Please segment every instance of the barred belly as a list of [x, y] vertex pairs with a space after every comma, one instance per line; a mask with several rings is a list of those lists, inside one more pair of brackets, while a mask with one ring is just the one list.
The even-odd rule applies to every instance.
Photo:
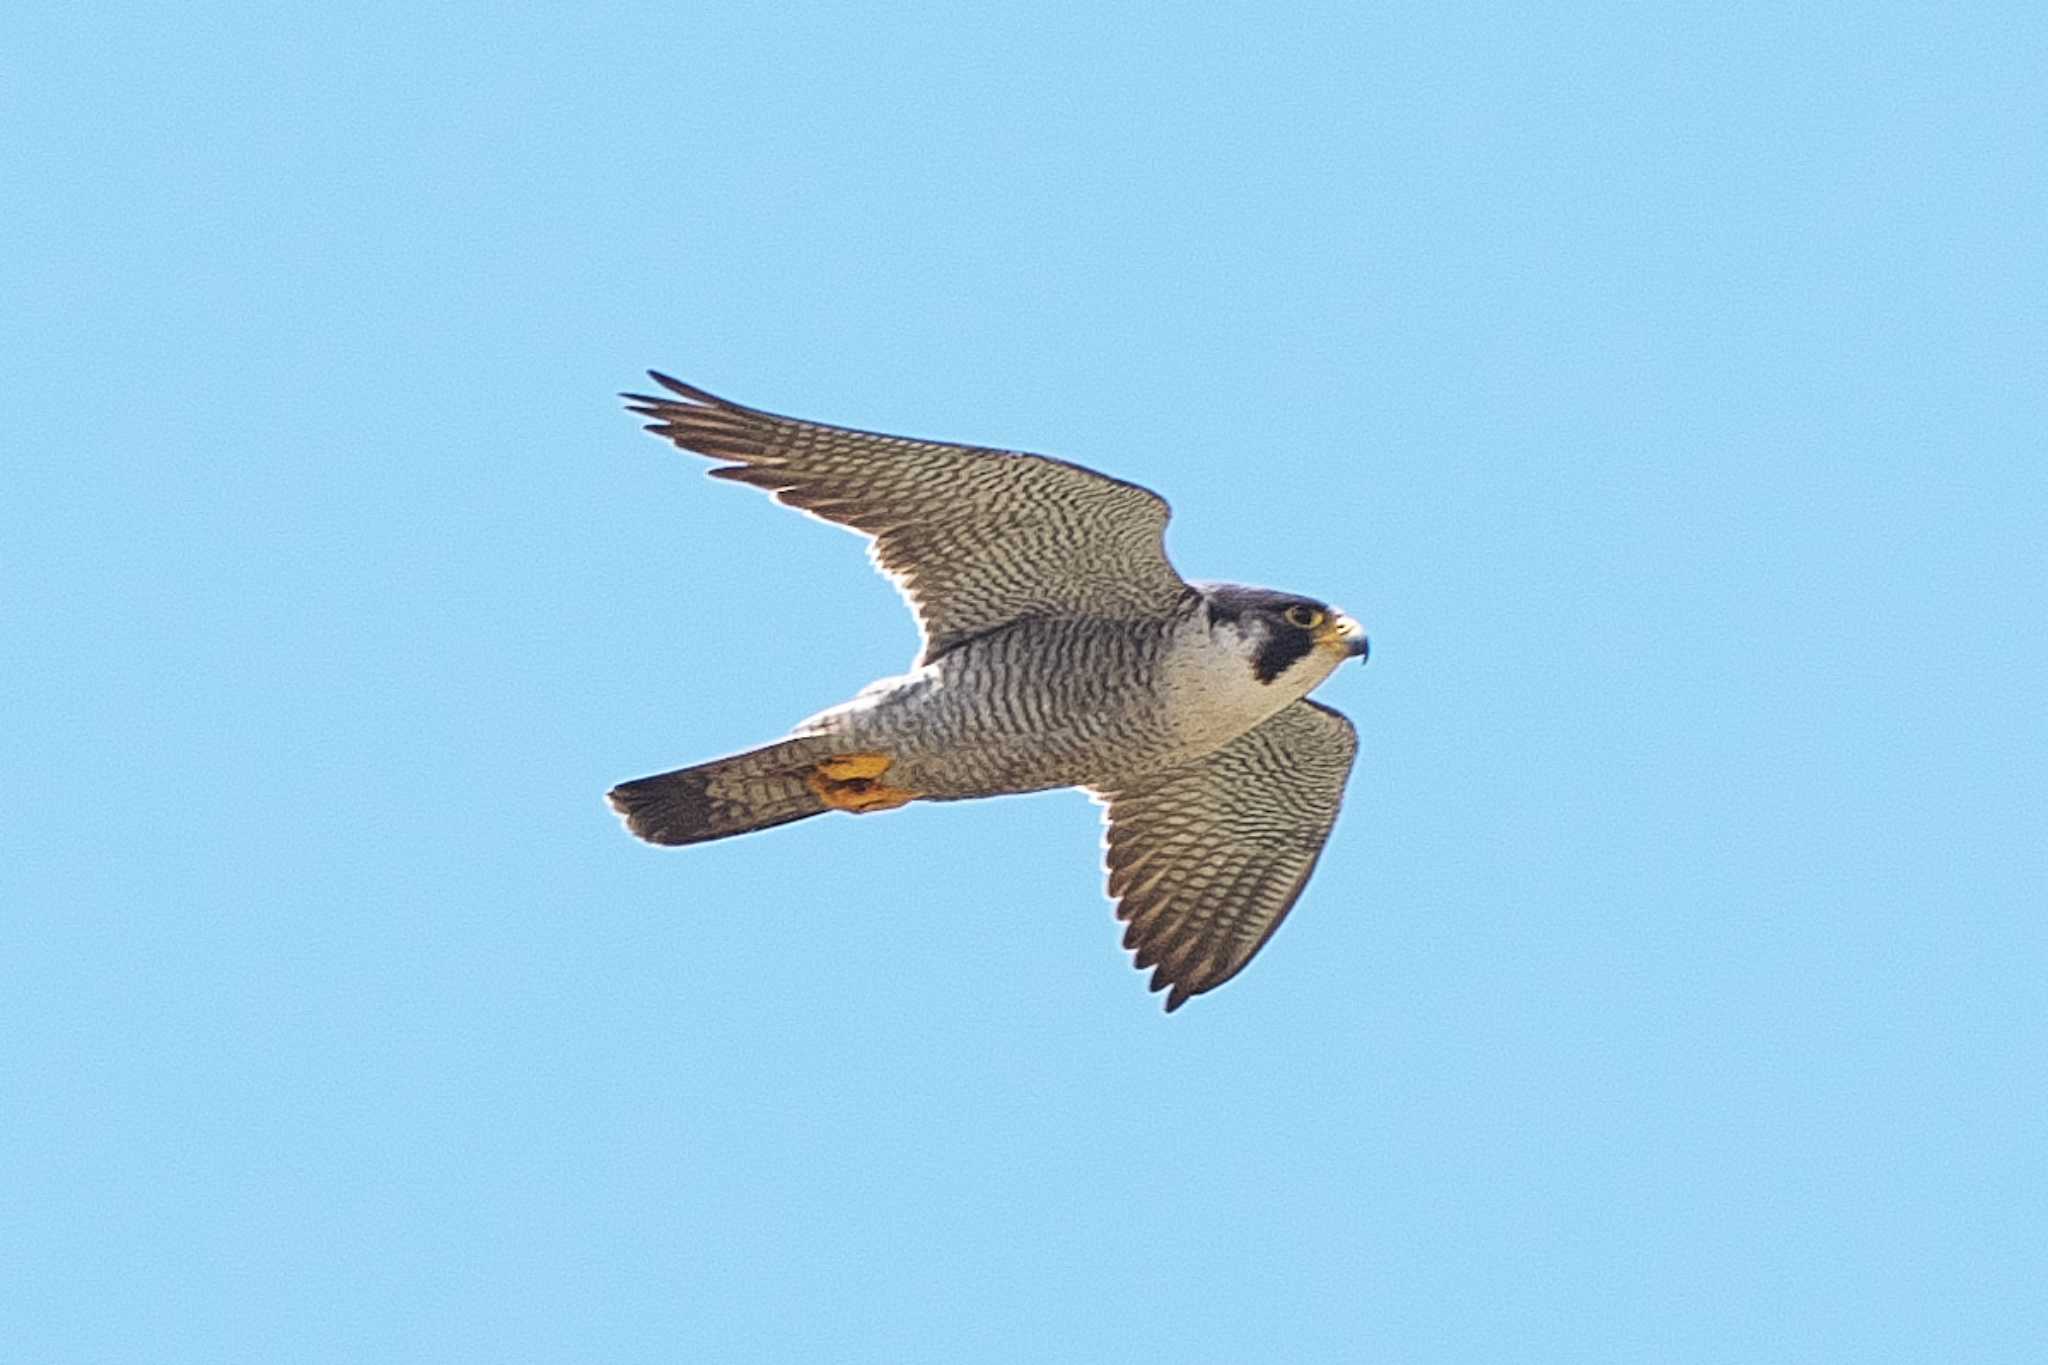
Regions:
[[974, 639], [911, 674], [877, 683], [851, 702], [817, 716], [798, 732], [832, 734], [853, 747], [885, 753], [893, 759], [889, 780], [929, 799], [958, 799], [1104, 782], [1122, 774], [1152, 771], [1180, 760], [1184, 741], [1170, 720], [1160, 684], [1161, 664], [1170, 646], [1172, 624], [1080, 619], [1025, 620]]

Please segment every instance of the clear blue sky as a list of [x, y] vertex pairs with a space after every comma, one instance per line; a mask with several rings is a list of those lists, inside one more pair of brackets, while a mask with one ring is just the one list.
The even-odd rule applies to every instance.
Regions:
[[[2048, 1333], [2048, 952], [2043, 690], [2048, 329], [2047, 27], [2035, 6], [879, 6], [30, 6], [0, 21], [7, 210], [0, 339], [8, 476], [0, 507], [0, 904], [0, 1354], [17, 1361], [2038, 1360]], [[612, 782], [759, 742], [910, 658], [912, 624], [853, 539], [702, 474], [616, 406], [648, 365], [781, 412], [1063, 454], [1165, 492], [1181, 569], [1327, 596], [1367, 621], [1374, 658], [1323, 689], [1364, 737], [1345, 816], [1304, 902], [1248, 973], [1168, 1019], [1128, 966], [1099, 884], [1097, 812], [1076, 793], [824, 820], [689, 851], [636, 844], [601, 800]]]

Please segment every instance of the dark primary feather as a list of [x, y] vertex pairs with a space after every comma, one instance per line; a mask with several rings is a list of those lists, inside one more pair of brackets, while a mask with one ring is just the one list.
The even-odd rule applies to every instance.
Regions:
[[1126, 927], [1124, 943], [1140, 969], [1154, 968], [1151, 990], [1169, 989], [1167, 1011], [1229, 980], [1251, 960], [1299, 898], [1336, 819], [1357, 745], [1356, 730], [1342, 714], [1307, 699], [1296, 701], [1198, 763], [1123, 790], [1098, 794], [1107, 806], [1109, 892]]
[[925, 637], [922, 664], [980, 632], [1029, 616], [1166, 617], [1188, 590], [1164, 555], [1167, 503], [1147, 489], [1050, 457], [896, 437], [788, 418], [742, 406], [654, 371], [649, 374], [675, 397], [627, 394], [630, 410], [653, 418], [647, 429], [693, 452], [729, 462], [711, 474], [762, 488], [782, 501], [873, 537], [873, 557], [909, 600]]

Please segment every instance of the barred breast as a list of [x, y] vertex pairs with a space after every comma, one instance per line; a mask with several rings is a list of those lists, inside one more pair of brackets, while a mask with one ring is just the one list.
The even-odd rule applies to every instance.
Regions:
[[956, 799], [1103, 783], [1121, 774], [1148, 772], [1179, 759], [1186, 741], [1170, 714], [1162, 684], [1163, 666], [1173, 650], [1176, 623], [1057, 618], [1024, 620], [975, 638], [910, 674], [876, 683], [852, 701], [807, 721], [797, 733], [834, 735], [856, 748], [878, 750], [894, 758], [889, 781], [932, 799]]

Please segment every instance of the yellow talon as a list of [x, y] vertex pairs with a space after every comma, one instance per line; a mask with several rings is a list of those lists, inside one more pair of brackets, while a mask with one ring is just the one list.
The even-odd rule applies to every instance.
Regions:
[[827, 758], [817, 765], [817, 773], [824, 778], [836, 782], [878, 778], [891, 766], [892, 760], [885, 755], [877, 753], [858, 753]]
[[806, 784], [826, 806], [858, 814], [897, 808], [915, 799], [918, 794], [907, 789], [886, 786], [878, 780], [894, 761], [882, 754], [862, 753], [836, 756], [822, 760], [806, 778]]

